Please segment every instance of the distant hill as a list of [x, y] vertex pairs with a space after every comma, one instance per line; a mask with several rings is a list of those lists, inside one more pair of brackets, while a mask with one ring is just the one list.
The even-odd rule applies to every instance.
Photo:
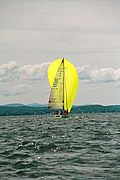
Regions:
[[15, 107], [26, 106], [24, 104], [18, 103], [13, 103], [9, 104], [2, 105], [0, 106], [9, 107]]
[[46, 107], [48, 105], [44, 104], [34, 103], [29, 104], [15, 103], [9, 103], [11, 104], [0, 105], [0, 106], [9, 107], [17, 107], [24, 106], [37, 107]]
[[[6, 116], [13, 115], [37, 115], [49, 113], [53, 112], [55, 110], [52, 110], [48, 109], [47, 105], [45, 104], [39, 104], [35, 103], [26, 105], [18, 103], [14, 103], [12, 104], [8, 104], [0, 106], [0, 116], [4, 116], [8, 115]], [[116, 113], [120, 112], [120, 105], [111, 105], [107, 106], [97, 105], [85, 105], [81, 106], [73, 106], [72, 111], [71, 109], [71, 113], [102, 113]]]
[[46, 107], [48, 105], [45, 104], [33, 103], [29, 104], [27, 104], [27, 106], [36, 107]]

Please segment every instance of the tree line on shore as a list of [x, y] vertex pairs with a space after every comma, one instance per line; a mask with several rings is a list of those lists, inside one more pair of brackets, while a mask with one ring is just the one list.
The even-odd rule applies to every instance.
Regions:
[[[54, 110], [49, 110], [47, 106], [36, 107], [32, 107], [24, 105], [22, 106], [13, 107], [11, 106], [0, 106], [0, 116], [4, 116], [17, 115], [40, 115], [48, 113], [54, 112]], [[112, 105], [108, 106], [96, 105], [85, 105], [81, 106], [73, 106], [72, 111], [71, 109], [71, 113], [100, 113], [116, 113], [120, 112], [120, 105]]]

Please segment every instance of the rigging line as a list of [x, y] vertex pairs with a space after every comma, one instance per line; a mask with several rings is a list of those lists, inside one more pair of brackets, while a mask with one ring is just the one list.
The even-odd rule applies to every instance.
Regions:
[[65, 80], [64, 84], [65, 82], [65, 88], [66, 100], [66, 107], [68, 111], [68, 100], [67, 93], [67, 89], [66, 78], [65, 78], [64, 82]]
[[[64, 59], [62, 59], [61, 63], [60, 63], [60, 66], [59, 66], [58, 70], [60, 70], [60, 71], [62, 75], [59, 75], [63, 77], [62, 82], [58, 84], [61, 84], [62, 85], [62, 90], [63, 90], [62, 94], [63, 93], [62, 96], [59, 97], [59, 101], [62, 100], [62, 105], [60, 101], [60, 103], [62, 107], [64, 109], [64, 98], [63, 98], [64, 97]], [[60, 97], [62, 97], [60, 98]], [[62, 99], [61, 98], [62, 98]]]
[[[68, 103], [67, 92], [66, 79], [65, 72], [65, 68], [64, 57], [62, 61], [63, 63], [63, 98], [64, 104], [66, 101], [66, 107], [68, 111]], [[64, 102], [64, 98], [65, 96], [66, 100]], [[64, 111], [64, 107], [63, 105], [63, 109]]]

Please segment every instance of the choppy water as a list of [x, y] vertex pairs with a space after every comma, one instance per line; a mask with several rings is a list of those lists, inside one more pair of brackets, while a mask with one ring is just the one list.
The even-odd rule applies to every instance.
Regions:
[[36, 116], [18, 116], [0, 117], [0, 179], [3, 180], [11, 179], [12, 180], [26, 179], [63, 180], [79, 180], [84, 179], [115, 180], [120, 179], [120, 114], [92, 114], [94, 115], [86, 114], [76, 114], [67, 119], [54, 119], [48, 115]]

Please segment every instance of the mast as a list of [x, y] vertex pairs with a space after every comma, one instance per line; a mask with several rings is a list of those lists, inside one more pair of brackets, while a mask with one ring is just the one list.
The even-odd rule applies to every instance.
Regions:
[[64, 74], [65, 76], [64, 71], [64, 57], [62, 61], [63, 65], [63, 112], [64, 110]]
[[[63, 111], [65, 111], [64, 107], [65, 109], [65, 104], [66, 102], [66, 109], [67, 107], [66, 113], [68, 113], [68, 108], [67, 95], [66, 86], [65, 75], [65, 71], [64, 58], [62, 59], [63, 67]], [[65, 102], [64, 100], [64, 98], [66, 98]]]

